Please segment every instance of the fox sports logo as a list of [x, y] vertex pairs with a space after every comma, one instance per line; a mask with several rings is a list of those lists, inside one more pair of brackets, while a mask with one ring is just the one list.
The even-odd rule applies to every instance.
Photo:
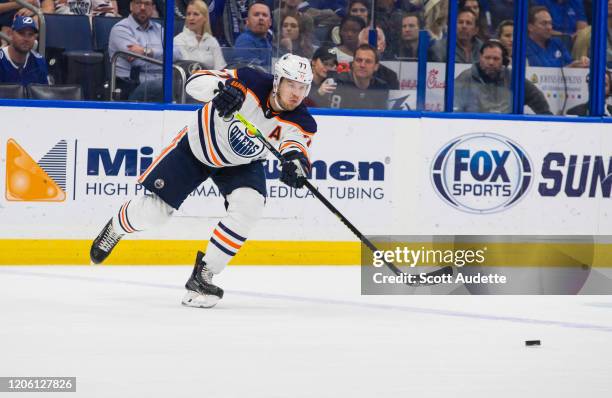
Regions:
[[252, 158], [262, 153], [264, 149], [263, 144], [256, 138], [250, 138], [253, 137], [244, 130], [246, 130], [240, 122], [234, 121], [228, 129], [229, 141], [230, 146], [234, 153], [242, 157], [248, 158]]
[[432, 182], [437, 193], [446, 203], [460, 210], [471, 213], [484, 214], [502, 211], [516, 204], [528, 191], [532, 178], [532, 169], [531, 162], [526, 153], [519, 145], [507, 138], [497, 134], [489, 133], [475, 133], [462, 136], [446, 144], [435, 156], [432, 166]]

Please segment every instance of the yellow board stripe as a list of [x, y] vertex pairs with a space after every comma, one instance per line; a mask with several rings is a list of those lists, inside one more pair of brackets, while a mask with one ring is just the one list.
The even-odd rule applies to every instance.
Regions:
[[[361, 246], [359, 242], [335, 241], [262, 241], [252, 240], [246, 242], [240, 251], [231, 261], [230, 265], [360, 265]], [[497, 243], [482, 243], [487, 246], [487, 260], [483, 266], [571, 266], [590, 263], [594, 267], [612, 267], [612, 243], [597, 243], [592, 245], [569, 243]], [[89, 250], [92, 240], [15, 239], [1, 239], [0, 244], [0, 265], [90, 265]], [[193, 262], [197, 250], [206, 250], [207, 243], [199, 240], [134, 240], [124, 239], [103, 265], [187, 265]], [[416, 250], [423, 246], [427, 249], [431, 248], [431, 243], [414, 243], [405, 243], [411, 248]], [[435, 244], [436, 248], [445, 249], [444, 245]], [[465, 246], [476, 247], [476, 242]], [[385, 244], [381, 244], [381, 249], [388, 249]], [[453, 249], [460, 249], [456, 243]]]
[[[246, 242], [240, 251], [231, 261], [230, 265], [355, 265], [360, 263], [360, 242], [281, 241], [253, 241]], [[89, 252], [91, 240], [35, 240], [9, 239], [0, 241], [0, 265], [90, 265]], [[181, 265], [192, 264], [197, 250], [205, 251], [207, 243], [199, 240], [122, 240], [103, 265]]]

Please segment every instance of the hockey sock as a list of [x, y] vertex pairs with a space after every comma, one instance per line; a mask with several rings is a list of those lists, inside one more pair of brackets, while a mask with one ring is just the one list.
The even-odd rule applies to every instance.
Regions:
[[251, 188], [238, 188], [226, 197], [228, 203], [227, 214], [217, 225], [212, 234], [210, 239], [204, 260], [206, 261], [208, 267], [213, 273], [217, 274], [222, 271], [229, 262], [238, 252], [246, 240], [250, 231], [259, 219], [263, 210], [265, 199], [260, 193]]
[[148, 229], [151, 227], [160, 225], [166, 222], [172, 215], [174, 209], [163, 201], [160, 197], [155, 194], [145, 195], [133, 200], [131, 200], [123, 204], [118, 212], [113, 218], [113, 227], [116, 232], [122, 234], [131, 233]]

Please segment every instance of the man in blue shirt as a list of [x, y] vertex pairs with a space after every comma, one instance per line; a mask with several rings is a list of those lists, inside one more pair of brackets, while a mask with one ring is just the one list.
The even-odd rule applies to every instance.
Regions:
[[587, 19], [585, 14], [583, 0], [533, 0], [533, 4], [536, 5], [545, 6], [551, 15], [553, 23], [553, 29], [558, 33], [573, 35], [578, 30], [585, 28], [587, 25]]
[[[163, 62], [163, 29], [160, 24], [151, 20], [153, 14], [154, 4], [153, 0], [131, 0], [130, 5], [130, 15], [113, 26], [109, 38], [109, 55], [110, 59], [118, 51], [127, 51]], [[128, 99], [142, 101], [160, 101], [162, 97], [162, 79], [163, 67], [139, 58], [120, 56], [116, 63], [117, 87], [121, 89], [121, 99]]]
[[36, 24], [32, 17], [16, 16], [13, 22], [12, 27], [11, 39], [12, 43], [8, 46], [0, 49], [0, 82], [9, 83], [19, 83], [25, 86], [31, 83], [35, 83], [48, 84], [48, 72], [45, 59], [39, 54], [32, 50], [38, 36], [38, 29]]
[[551, 16], [546, 7], [540, 6], [535, 6], [529, 9], [528, 22], [528, 37], [526, 45], [526, 55], [528, 60], [529, 66], [544, 67], [579, 67], [586, 68], [590, 65], [587, 56], [573, 62], [569, 51], [559, 39], [552, 37], [553, 32]]
[[271, 14], [270, 9], [267, 4], [261, 1], [256, 1], [250, 5], [246, 22], [246, 29], [237, 39], [234, 45], [236, 49], [234, 54], [236, 59], [246, 63], [254, 61], [264, 67], [269, 68], [271, 63], [271, 42], [268, 36], [268, 31], [271, 26]]

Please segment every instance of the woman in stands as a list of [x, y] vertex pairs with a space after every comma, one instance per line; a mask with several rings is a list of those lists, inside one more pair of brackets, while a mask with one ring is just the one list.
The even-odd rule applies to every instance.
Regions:
[[445, 37], [447, 30], [448, 8], [448, 0], [430, 0], [425, 3], [423, 16], [425, 23], [425, 27], [429, 32], [432, 40], [439, 40]]
[[308, 31], [303, 19], [297, 15], [284, 15], [281, 20], [281, 32], [279, 45], [280, 55], [287, 53], [295, 54], [309, 59], [312, 58], [314, 51], [312, 40], [313, 33]]
[[362, 18], [356, 16], [347, 15], [343, 19], [340, 25], [340, 32], [341, 44], [334, 48], [337, 56], [339, 67], [338, 72], [345, 71], [353, 60], [354, 53], [359, 44], [358, 40], [358, 36], [362, 29], [366, 28], [366, 24]]
[[[349, 15], [358, 17], [362, 19], [366, 25], [366, 26], [370, 26], [371, 22], [370, 13], [371, 5], [369, 0], [350, 0], [347, 7], [346, 14], [344, 15]], [[329, 35], [330, 39], [333, 44], [337, 45], [341, 43], [340, 30], [340, 26], [334, 26], [330, 31]]]
[[192, 0], [187, 7], [185, 25], [183, 31], [174, 38], [175, 56], [175, 60], [185, 60], [196, 61], [202, 64], [200, 69], [217, 70], [225, 69], [226, 65], [219, 43], [216, 38], [212, 36], [210, 24], [208, 6], [201, 0]]

